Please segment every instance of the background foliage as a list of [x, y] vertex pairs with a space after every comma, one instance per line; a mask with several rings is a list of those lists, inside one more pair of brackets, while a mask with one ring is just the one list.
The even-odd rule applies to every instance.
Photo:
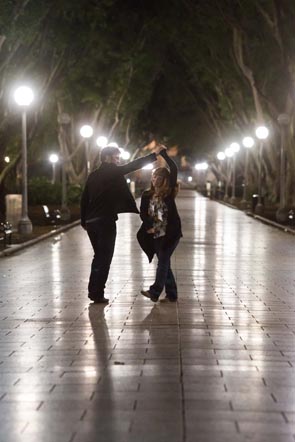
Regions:
[[[0, 0], [0, 179], [2, 195], [8, 190], [13, 178], [20, 181], [20, 116], [11, 99], [11, 90], [22, 81], [31, 84], [35, 91], [37, 99], [28, 116], [29, 170], [46, 156], [49, 149], [56, 145], [66, 160], [69, 182], [80, 185], [85, 178], [85, 150], [78, 131], [80, 125], [87, 121], [93, 124], [97, 135], [104, 134], [133, 151], [154, 136], [178, 147], [193, 160], [210, 159], [216, 178], [223, 179], [224, 171], [215, 159], [216, 152], [247, 133], [252, 133], [257, 124], [266, 123], [271, 129], [271, 135], [264, 151], [263, 168], [266, 195], [274, 202], [278, 200], [279, 182], [278, 168], [281, 132], [277, 119], [281, 113], [287, 113], [292, 118], [286, 132], [288, 203], [295, 205], [294, 93], [295, 57], [294, 33], [295, 3], [288, 0], [213, 0], [202, 1], [184, 0], [130, 0], [68, 1]], [[257, 183], [257, 149], [252, 149], [250, 161], [250, 176], [253, 189]], [[68, 125], [59, 124], [58, 120], [65, 112], [71, 117]], [[99, 158], [97, 150], [93, 144], [91, 153], [93, 163]], [[243, 175], [242, 154], [237, 175]], [[7, 165], [2, 159], [8, 154], [12, 161]]]

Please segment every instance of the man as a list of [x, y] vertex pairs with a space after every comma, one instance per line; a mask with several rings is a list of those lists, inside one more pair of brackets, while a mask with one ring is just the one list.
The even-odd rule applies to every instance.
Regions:
[[128, 212], [139, 213], [132, 195], [127, 185], [124, 175], [141, 168], [147, 164], [156, 161], [156, 158], [162, 148], [161, 146], [156, 147], [155, 152], [124, 165], [120, 165], [120, 149], [108, 146], [101, 150], [101, 163], [100, 167], [89, 175], [81, 199], [81, 225], [87, 232], [94, 251], [94, 257], [92, 263], [88, 287], [88, 297], [96, 303], [108, 303], [108, 299], [104, 298], [104, 291], [109, 272], [114, 250], [116, 237], [116, 223], [118, 213], [124, 213]]

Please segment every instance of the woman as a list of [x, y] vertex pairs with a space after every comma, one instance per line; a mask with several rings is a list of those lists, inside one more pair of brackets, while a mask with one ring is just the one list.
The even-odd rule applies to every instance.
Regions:
[[157, 302], [164, 287], [166, 292], [166, 300], [173, 302], [177, 301], [177, 287], [175, 279], [170, 266], [170, 258], [178, 244], [179, 240], [182, 235], [180, 218], [175, 203], [175, 198], [177, 191], [177, 167], [173, 160], [167, 154], [165, 146], [159, 153], [165, 160], [170, 170], [165, 167], [156, 168], [152, 175], [150, 189], [144, 192], [141, 199], [140, 214], [143, 223], [137, 235], [139, 243], [151, 262], [155, 253], [158, 258], [158, 263], [155, 281], [147, 291], [143, 290], [140, 292], [152, 301]]

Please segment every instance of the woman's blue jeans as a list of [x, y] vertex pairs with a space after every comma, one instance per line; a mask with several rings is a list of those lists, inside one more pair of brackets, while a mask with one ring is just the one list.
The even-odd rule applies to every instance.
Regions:
[[[160, 238], [154, 239], [154, 246], [156, 254], [158, 258], [158, 262], [156, 274], [156, 278], [154, 284], [150, 286], [149, 291], [152, 296], [158, 298], [165, 287], [166, 294], [168, 298], [173, 299], [177, 299], [177, 287], [176, 283], [170, 264], [170, 259], [174, 251], [178, 244], [179, 238], [168, 246], [164, 242], [164, 237]], [[165, 245], [163, 248], [163, 243]]]

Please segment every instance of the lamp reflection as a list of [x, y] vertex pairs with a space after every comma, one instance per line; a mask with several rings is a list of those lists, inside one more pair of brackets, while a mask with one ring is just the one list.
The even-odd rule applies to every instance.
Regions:
[[55, 238], [55, 243], [54, 241], [51, 245], [51, 274], [52, 288], [52, 292], [55, 298], [55, 301], [61, 301], [61, 283], [62, 279], [61, 270], [61, 258], [60, 256], [61, 252], [60, 241], [61, 237], [60, 236]]

